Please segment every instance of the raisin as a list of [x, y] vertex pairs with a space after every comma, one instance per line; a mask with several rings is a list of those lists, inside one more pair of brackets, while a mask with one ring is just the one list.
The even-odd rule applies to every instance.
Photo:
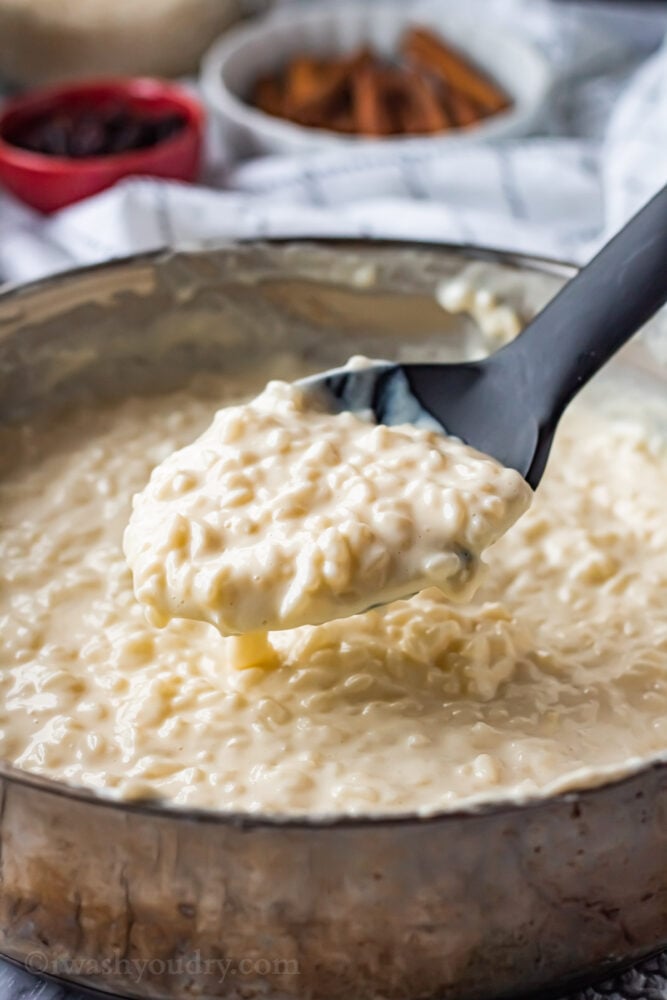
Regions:
[[150, 147], [167, 140], [186, 126], [186, 118], [177, 112], [157, 116], [145, 115], [115, 101], [94, 108], [82, 106], [38, 116], [9, 132], [6, 137], [9, 142], [21, 148], [46, 155], [79, 159], [117, 154]]

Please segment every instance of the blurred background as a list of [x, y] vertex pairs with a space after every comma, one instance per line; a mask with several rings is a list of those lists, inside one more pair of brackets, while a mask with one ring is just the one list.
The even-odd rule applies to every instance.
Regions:
[[581, 262], [667, 179], [667, 4], [662, 0], [599, 0], [415, 0], [398, 4], [379, 0], [281, 0], [120, 0], [108, 5], [95, 0], [0, 0], [0, 277], [5, 283], [26, 281], [54, 271], [168, 245], [202, 243], [247, 236], [354, 235], [487, 244]]
[[7, 85], [22, 86], [100, 74], [125, 74], [173, 76], [196, 72], [199, 60], [209, 44], [227, 28], [242, 17], [257, 13], [269, 6], [268, 2], [239, 0], [121, 0], [106, 4], [95, 0], [66, 0], [60, 3], [29, 0], [8, 0], [0, 5], [0, 71]]

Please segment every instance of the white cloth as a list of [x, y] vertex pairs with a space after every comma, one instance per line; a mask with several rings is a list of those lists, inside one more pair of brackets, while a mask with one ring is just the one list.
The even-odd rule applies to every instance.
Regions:
[[[400, 153], [383, 148], [325, 152], [290, 158], [271, 157], [230, 168], [233, 151], [216, 154], [214, 142], [209, 143], [205, 188], [139, 178], [123, 182], [113, 189], [45, 220], [6, 196], [0, 196], [0, 279], [21, 282], [58, 270], [167, 245], [192, 245], [238, 237], [335, 235], [421, 239], [490, 245], [582, 262], [638, 206], [667, 181], [667, 46], [661, 43], [667, 28], [667, 5], [584, 5], [536, 0], [467, 0], [539, 44], [554, 68], [555, 86], [538, 133], [451, 149], [437, 140], [416, 140]], [[415, 18], [421, 6], [438, 7], [446, 24], [446, 8], [460, 0], [415, 0]]]
[[[0, 195], [0, 280], [20, 282], [67, 268], [168, 245], [192, 246], [237, 237], [338, 235], [424, 239], [489, 245], [582, 261], [644, 201], [667, 182], [667, 46], [663, 42], [667, 24], [667, 5], [551, 3], [547, 0], [469, 0], [539, 44], [555, 68], [555, 93], [538, 132], [531, 136], [452, 150], [434, 140], [416, 143], [400, 155], [386, 150], [332, 152], [297, 158], [271, 158], [230, 168], [230, 150], [220, 156], [210, 142], [206, 172], [210, 187], [194, 187], [145, 179], [131, 180], [46, 220], [6, 196]], [[586, 991], [578, 1000], [608, 997], [667, 997], [667, 958], [663, 956], [605, 989]], [[12, 1000], [64, 1000], [64, 993], [0, 962], [0, 996]], [[460, 0], [430, 0], [443, 11]]]

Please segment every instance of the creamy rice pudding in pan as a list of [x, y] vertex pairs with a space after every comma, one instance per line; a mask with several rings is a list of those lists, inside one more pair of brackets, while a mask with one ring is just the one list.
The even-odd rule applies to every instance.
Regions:
[[[337, 620], [297, 625], [272, 596], [267, 606], [268, 644], [256, 657], [240, 658], [237, 640], [222, 635], [210, 621], [184, 620], [169, 605], [158, 629], [135, 596], [122, 542], [135, 493], [144, 489], [154, 467], [205, 431], [217, 410], [254, 394], [262, 380], [257, 374], [251, 384], [210, 376], [174, 393], [73, 410], [2, 430], [0, 497], [0, 754], [26, 770], [123, 798], [157, 797], [192, 806], [280, 814], [431, 813], [485, 800], [514, 799], [599, 783], [667, 749], [667, 448], [659, 426], [667, 411], [658, 401], [650, 414], [629, 394], [620, 404], [618, 388], [597, 386], [572, 406], [562, 422], [546, 475], [527, 512], [487, 551], [485, 576], [475, 596], [461, 604], [431, 585], [410, 598]], [[494, 463], [492, 485], [501, 497], [494, 537], [523, 510], [528, 500]], [[335, 598], [345, 603], [356, 585], [354, 572]], [[285, 359], [284, 377], [302, 375], [298, 362]], [[349, 548], [352, 570], [365, 555], [362, 546]], [[476, 539], [479, 549], [493, 540], [483, 523]], [[250, 620], [227, 621], [228, 631], [244, 631]]]

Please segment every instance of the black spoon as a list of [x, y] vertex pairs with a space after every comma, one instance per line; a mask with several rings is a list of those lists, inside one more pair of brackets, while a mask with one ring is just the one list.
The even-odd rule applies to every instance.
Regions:
[[320, 398], [323, 394], [334, 411], [371, 409], [378, 423], [395, 424], [428, 419], [466, 443], [519, 471], [534, 489], [543, 473], [556, 427], [565, 408], [579, 390], [667, 300], [667, 190], [666, 186], [579, 272], [512, 342], [485, 360], [458, 364], [397, 364], [379, 361], [365, 368], [332, 370], [300, 382]]

